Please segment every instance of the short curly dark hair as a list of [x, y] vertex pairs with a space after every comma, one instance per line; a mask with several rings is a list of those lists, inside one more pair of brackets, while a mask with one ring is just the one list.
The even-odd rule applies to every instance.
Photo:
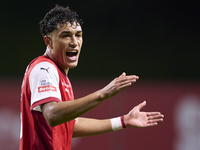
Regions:
[[43, 20], [39, 22], [40, 26], [40, 29], [42, 36], [48, 35], [58, 28], [58, 25], [62, 25], [67, 23], [68, 21], [71, 24], [76, 23], [76, 25], [82, 25], [83, 23], [82, 19], [80, 19], [78, 13], [74, 11], [67, 7], [66, 8], [61, 6], [56, 5], [56, 6], [47, 13], [46, 14]]

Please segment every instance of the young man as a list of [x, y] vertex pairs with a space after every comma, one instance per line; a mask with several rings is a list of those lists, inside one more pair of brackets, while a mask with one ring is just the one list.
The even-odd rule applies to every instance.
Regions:
[[135, 107], [127, 114], [123, 116], [115, 118], [102, 120], [85, 118], [79, 117], [84, 113], [101, 103], [101, 102], [114, 96], [122, 90], [130, 86], [140, 78], [135, 75], [130, 75], [128, 76], [124, 73], [115, 79], [102, 89], [84, 97], [74, 100], [72, 88], [69, 80], [67, 76], [69, 69], [77, 66], [83, 40], [82, 36], [83, 32], [81, 27], [82, 21], [78, 18], [78, 14], [68, 8], [57, 6], [45, 15], [44, 19], [40, 23], [41, 31], [47, 48], [45, 54], [33, 60], [28, 66], [23, 80], [21, 94], [21, 121], [20, 144], [20, 150], [70, 150], [72, 137], [77, 137], [95, 135], [113, 131], [127, 127], [144, 127], [155, 126], [158, 122], [163, 121], [163, 115], [158, 112], [140, 112], [140, 109], [146, 105], [146, 101]]

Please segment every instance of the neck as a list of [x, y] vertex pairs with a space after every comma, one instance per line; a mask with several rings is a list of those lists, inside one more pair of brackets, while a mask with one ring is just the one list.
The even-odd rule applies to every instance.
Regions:
[[47, 46], [47, 48], [44, 54], [44, 55], [51, 59], [58, 67], [61, 71], [62, 69], [62, 73], [63, 72], [67, 75], [69, 71], [69, 68], [66, 68], [60, 65], [55, 61], [53, 61], [55, 60], [51, 58], [48, 54], [50, 50]]

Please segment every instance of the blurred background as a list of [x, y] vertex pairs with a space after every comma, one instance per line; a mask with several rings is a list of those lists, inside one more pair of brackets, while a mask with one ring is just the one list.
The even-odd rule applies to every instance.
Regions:
[[200, 125], [200, 65], [199, 61], [200, 37], [200, 16], [199, 1], [191, 0], [158, 0], [149, 1], [145, 0], [136, 1], [128, 0], [86, 0], [82, 1], [74, 0], [36, 0], [32, 1], [26, 0], [21, 1], [9, 0], [1, 0], [0, 5], [1, 33], [0, 86], [0, 134], [5, 136], [0, 136], [0, 149], [5, 150], [17, 150], [19, 143], [19, 132], [20, 92], [20, 88], [24, 72], [29, 62], [36, 57], [43, 54], [46, 48], [39, 30], [39, 23], [47, 12], [57, 4], [64, 6], [69, 6], [76, 11], [83, 20], [84, 41], [78, 67], [70, 71], [69, 74], [74, 90], [75, 98], [83, 96], [101, 88], [123, 72], [130, 74], [137, 74], [141, 79], [131, 87], [120, 93], [116, 97], [106, 101], [94, 109], [84, 115], [88, 117], [101, 118], [113, 117], [127, 113], [131, 108], [144, 100], [148, 101], [144, 111], [161, 111], [165, 116], [165, 121], [156, 127], [144, 129], [128, 129], [94, 137], [78, 138], [73, 141], [73, 150], [84, 149], [94, 149], [98, 150], [103, 149], [107, 150], [116, 149], [134, 149], [144, 150], [148, 149], [159, 150], [200, 150], [200, 131], [198, 128]]

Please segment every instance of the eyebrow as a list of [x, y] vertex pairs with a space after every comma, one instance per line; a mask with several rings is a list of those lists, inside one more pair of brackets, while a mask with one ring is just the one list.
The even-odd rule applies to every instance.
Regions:
[[[72, 33], [71, 31], [64, 31], [59, 34], [61, 34]], [[79, 30], [75, 33], [81, 33], [82, 31], [83, 30]]]

